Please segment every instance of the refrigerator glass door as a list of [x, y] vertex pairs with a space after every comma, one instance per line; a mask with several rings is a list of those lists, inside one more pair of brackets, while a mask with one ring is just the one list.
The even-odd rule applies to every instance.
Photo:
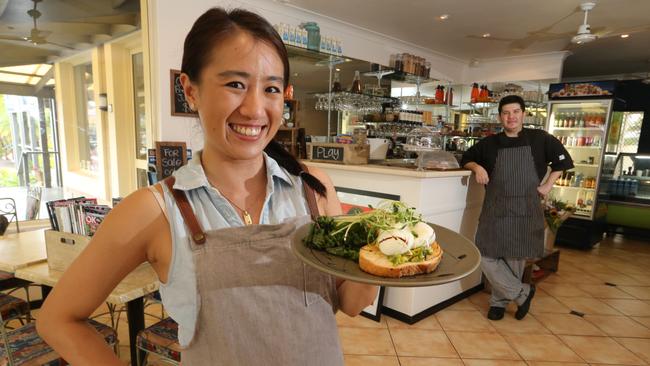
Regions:
[[593, 220], [596, 204], [600, 173], [607, 136], [608, 126], [611, 114], [611, 100], [573, 100], [571, 101], [552, 101], [549, 105], [549, 115], [547, 131], [561, 141], [573, 159], [575, 168], [565, 172], [555, 184], [551, 193], [551, 197], [576, 206], [575, 218]]

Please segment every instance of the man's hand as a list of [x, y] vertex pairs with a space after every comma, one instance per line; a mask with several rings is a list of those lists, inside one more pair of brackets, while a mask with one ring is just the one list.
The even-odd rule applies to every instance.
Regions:
[[472, 169], [475, 174], [475, 178], [477, 183], [484, 185], [487, 185], [489, 181], [489, 177], [487, 171], [481, 166], [477, 164], [473, 169]]
[[542, 197], [546, 197], [548, 195], [552, 188], [552, 184], [543, 184], [537, 187], [538, 194], [539, 193]]
[[487, 171], [480, 165], [474, 162], [469, 162], [464, 165], [464, 168], [467, 169], [471, 170], [475, 175], [476, 182], [483, 185], [487, 185], [489, 181], [489, 177]]

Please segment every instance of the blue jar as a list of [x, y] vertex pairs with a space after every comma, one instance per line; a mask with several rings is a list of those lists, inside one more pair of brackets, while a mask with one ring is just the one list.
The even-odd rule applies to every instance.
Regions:
[[320, 49], [321, 36], [320, 35], [320, 28], [316, 22], [306, 22], [301, 25], [303, 29], [307, 30], [308, 34], [308, 39], [307, 48], [311, 50], [319, 51]]

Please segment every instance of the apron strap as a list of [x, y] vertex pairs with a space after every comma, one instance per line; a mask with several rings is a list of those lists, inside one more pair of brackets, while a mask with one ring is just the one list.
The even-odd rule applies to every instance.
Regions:
[[[315, 192], [303, 179], [303, 186], [305, 193], [305, 195], [312, 220], [316, 220], [320, 215]], [[302, 163], [300, 163], [303, 169], [301, 173], [309, 173], [307, 166]]]
[[187, 225], [190, 231], [192, 240], [198, 245], [205, 243], [206, 239], [205, 235], [194, 213], [185, 193], [183, 191], [174, 189], [173, 187], [175, 180], [175, 176], [171, 176], [163, 180], [172, 194], [175, 200], [186, 225]]

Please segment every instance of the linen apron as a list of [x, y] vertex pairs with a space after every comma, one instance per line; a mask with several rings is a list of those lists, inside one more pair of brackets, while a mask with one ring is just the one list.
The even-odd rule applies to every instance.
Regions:
[[480, 251], [482, 256], [494, 258], [533, 258], [542, 256], [544, 248], [544, 226], [543, 211], [537, 189], [539, 182], [530, 146], [526, 146], [498, 149], [495, 166], [486, 189], [485, 197], [479, 221], [475, 242]]
[[[181, 361], [185, 365], [344, 365], [334, 313], [339, 306], [335, 278], [305, 266], [291, 251], [291, 241], [294, 231], [302, 224], [309, 222], [308, 216], [291, 219], [279, 225], [256, 225], [215, 230], [203, 232], [183, 191], [173, 189], [173, 180], [164, 180], [175, 199], [192, 238], [190, 242], [195, 265], [200, 306], [198, 314], [196, 332], [188, 348], [182, 350]], [[303, 183], [312, 218], [319, 214], [313, 190]]]

